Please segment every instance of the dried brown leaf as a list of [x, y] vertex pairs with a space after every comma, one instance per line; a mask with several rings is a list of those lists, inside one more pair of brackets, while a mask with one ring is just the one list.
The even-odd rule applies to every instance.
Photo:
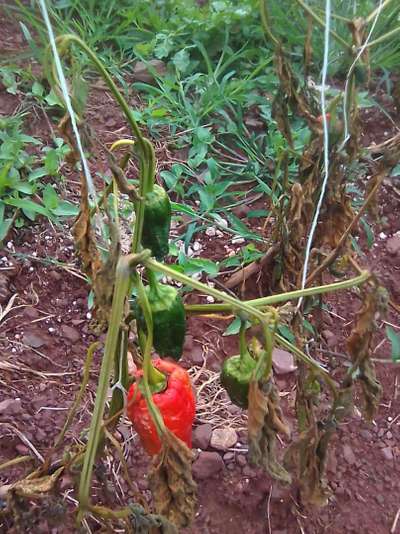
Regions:
[[360, 381], [363, 390], [365, 401], [365, 414], [368, 420], [372, 420], [378, 406], [382, 390], [381, 386], [376, 377], [374, 365], [370, 358], [371, 348], [373, 335], [377, 328], [377, 319], [385, 314], [388, 305], [389, 297], [387, 291], [383, 287], [375, 286], [371, 289], [365, 291], [363, 304], [357, 315], [356, 322], [351, 334], [347, 342], [347, 348], [352, 358], [353, 364], [349, 371], [344, 383], [347, 386], [351, 384], [356, 380]]
[[111, 310], [115, 276], [115, 271], [120, 252], [120, 245], [119, 230], [107, 212], [110, 235], [110, 246], [106, 262], [102, 261], [96, 242], [94, 231], [92, 227], [90, 210], [88, 198], [88, 190], [85, 177], [81, 174], [81, 190], [80, 211], [72, 230], [76, 249], [82, 262], [84, 272], [88, 275], [92, 282], [92, 286], [95, 297], [95, 318], [97, 327], [101, 330], [107, 326], [107, 321]]
[[163, 446], [161, 451], [156, 457], [149, 475], [149, 481], [157, 513], [166, 517], [179, 528], [184, 528], [188, 526], [194, 518], [196, 503], [196, 491], [197, 487], [192, 477], [191, 466], [194, 457], [192, 451], [180, 440], [172, 433], [166, 430], [163, 440]]
[[272, 106], [272, 116], [277, 123], [279, 129], [288, 142], [289, 146], [293, 147], [293, 142], [291, 132], [288, 109], [286, 101], [280, 90], [278, 91], [273, 101]]
[[248, 424], [249, 450], [249, 455], [250, 461], [254, 464], [262, 467], [274, 478], [286, 483], [291, 483], [291, 476], [278, 461], [276, 455], [276, 446], [277, 434], [281, 432], [288, 436], [290, 435], [289, 428], [283, 420], [283, 416], [279, 403], [279, 395], [275, 385], [270, 381], [266, 382], [261, 389], [257, 381], [253, 380], [250, 384], [249, 395]]
[[341, 390], [334, 402], [329, 416], [322, 421], [317, 420], [315, 413], [320, 393], [319, 383], [313, 373], [307, 371], [304, 365], [299, 364], [300, 370], [298, 377], [296, 408], [300, 432], [298, 439], [289, 446], [285, 455], [284, 462], [285, 467], [295, 472], [299, 483], [302, 503], [317, 506], [326, 506], [330, 494], [326, 477], [326, 468], [328, 456], [328, 447], [331, 440], [336, 431], [338, 423], [351, 412], [352, 404], [352, 387]]
[[62, 466], [55, 471], [52, 475], [48, 475], [38, 478], [26, 478], [13, 484], [9, 490], [9, 492], [13, 493], [21, 497], [30, 499], [31, 498], [37, 498], [42, 496], [52, 490], [58, 478], [64, 470], [64, 467]]

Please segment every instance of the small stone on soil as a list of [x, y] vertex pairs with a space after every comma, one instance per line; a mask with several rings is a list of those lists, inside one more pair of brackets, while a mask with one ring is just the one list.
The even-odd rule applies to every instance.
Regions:
[[193, 365], [203, 365], [204, 360], [203, 355], [203, 348], [199, 343], [195, 345], [194, 345], [187, 356], [189, 358]]
[[211, 439], [211, 447], [220, 450], [225, 451], [232, 447], [236, 444], [238, 440], [238, 436], [235, 430], [230, 428], [223, 428], [221, 429], [216, 429], [212, 432]]
[[193, 464], [192, 469], [193, 475], [196, 479], [203, 480], [211, 477], [217, 474], [224, 469], [224, 463], [221, 457], [218, 453], [205, 451], [200, 453], [198, 458]]
[[0, 404], [0, 415], [15, 415], [19, 414], [22, 410], [22, 406], [21, 399], [19, 398], [10, 398], [3, 400]]
[[16, 445], [15, 449], [18, 454], [23, 456], [25, 455], [29, 455], [29, 449], [28, 447], [20, 443]]
[[192, 438], [192, 442], [193, 448], [198, 448], [204, 450], [208, 448], [210, 442], [212, 431], [212, 426], [209, 424], [202, 424], [194, 429]]
[[251, 466], [245, 465], [242, 470], [242, 474], [246, 477], [251, 478], [253, 478], [257, 476], [257, 471], [253, 468], [249, 467]]
[[148, 62], [137, 61], [135, 65], [133, 70], [134, 80], [137, 82], [141, 82], [150, 84], [155, 83], [155, 78], [151, 71], [155, 71], [159, 76], [164, 76], [166, 73], [166, 66], [164, 62], [157, 59], [153, 59]]
[[216, 235], [216, 231], [215, 227], [208, 227], [205, 232], [206, 235], [210, 237], [214, 237]]
[[227, 411], [231, 414], [236, 414], [240, 412], [241, 410], [241, 408], [233, 404], [232, 404], [227, 407]]
[[247, 460], [245, 456], [243, 455], [238, 455], [236, 459], [237, 464], [243, 467], [247, 464]]
[[337, 343], [338, 340], [337, 337], [332, 331], [328, 330], [324, 330], [322, 333], [322, 337], [323, 336], [328, 347], [334, 347]]
[[364, 430], [364, 429], [360, 431], [360, 436], [364, 438], [364, 439], [368, 441], [372, 441], [373, 440], [373, 436], [371, 432], [368, 430]]
[[46, 344], [46, 339], [38, 334], [34, 332], [25, 332], [23, 338], [23, 343], [33, 348], [39, 348]]
[[62, 274], [56, 271], [50, 271], [48, 274], [48, 276], [52, 278], [55, 281], [60, 281], [62, 278]]
[[350, 445], [344, 445], [343, 448], [343, 454], [345, 461], [351, 465], [352, 465], [356, 463], [356, 457]]
[[67, 325], [62, 325], [61, 328], [61, 332], [63, 337], [69, 341], [73, 343], [77, 343], [81, 338], [81, 336], [80, 332], [76, 329]]
[[389, 254], [395, 256], [399, 254], [400, 254], [400, 235], [396, 235], [387, 240], [386, 249]]
[[386, 447], [382, 449], [382, 453], [385, 459], [390, 461], [394, 459], [393, 452], [391, 447]]
[[224, 454], [223, 458], [224, 462], [230, 462], [234, 459], [235, 455], [233, 452], [228, 452]]
[[277, 375], [287, 374], [296, 371], [297, 367], [294, 362], [294, 359], [292, 354], [286, 351], [281, 349], [275, 348], [272, 355], [273, 361], [273, 366], [275, 371]]

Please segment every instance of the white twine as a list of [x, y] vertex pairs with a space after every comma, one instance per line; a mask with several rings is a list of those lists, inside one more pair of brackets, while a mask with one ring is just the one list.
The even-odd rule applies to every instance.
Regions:
[[[317, 224], [329, 177], [329, 137], [327, 113], [326, 102], [326, 82], [329, 60], [329, 43], [330, 33], [331, 11], [331, 4], [330, 0], [326, 0], [325, 9], [325, 23], [324, 46], [324, 50], [321, 87], [321, 104], [323, 128], [324, 149], [323, 153], [324, 159], [324, 176], [321, 188], [321, 192], [318, 200], [306, 246], [304, 265], [303, 269], [301, 289], [305, 288], [308, 271], [308, 266], [311, 248]], [[297, 311], [302, 304], [303, 296], [298, 300]]]
[[46, 5], [45, 0], [39, 0], [39, 2], [42, 14], [47, 30], [55, 62], [55, 64], [59, 81], [65, 104], [70, 117], [72, 129], [76, 140], [77, 146], [88, 188], [89, 196], [95, 204], [96, 199], [96, 192], [88, 164], [82, 145], [81, 139], [77, 125], [75, 116], [68, 90], [66, 80], [57, 48], [54, 33], [51, 24]]

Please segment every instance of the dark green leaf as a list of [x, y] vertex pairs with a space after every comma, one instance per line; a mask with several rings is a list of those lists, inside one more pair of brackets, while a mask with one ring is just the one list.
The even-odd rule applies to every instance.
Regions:
[[197, 213], [191, 208], [188, 206], [183, 204], [172, 202], [171, 203], [171, 207], [172, 211], [186, 214], [194, 217], [198, 217]]
[[290, 342], [293, 343], [295, 343], [295, 337], [291, 330], [285, 325], [279, 325], [278, 328], [279, 333], [286, 339]]
[[43, 206], [28, 199], [22, 199], [8, 198], [3, 201], [9, 205], [20, 208], [31, 215], [26, 215], [33, 220], [31, 214], [38, 213], [47, 217], [51, 216], [50, 215], [49, 211]]
[[50, 210], [53, 210], [57, 208], [59, 203], [59, 199], [54, 187], [49, 184], [47, 184], [44, 189], [43, 192], [43, 202], [46, 207]]
[[0, 242], [4, 239], [8, 232], [11, 226], [12, 220], [10, 217], [9, 219], [1, 220], [0, 223]]
[[268, 216], [270, 212], [264, 209], [259, 209], [261, 210], [250, 210], [247, 214], [247, 218], [263, 218]]
[[[241, 324], [241, 319], [237, 316], [230, 324], [227, 328], [222, 335], [225, 336], [229, 336], [238, 334]], [[251, 323], [246, 321], [246, 328], [249, 328], [251, 325]]]

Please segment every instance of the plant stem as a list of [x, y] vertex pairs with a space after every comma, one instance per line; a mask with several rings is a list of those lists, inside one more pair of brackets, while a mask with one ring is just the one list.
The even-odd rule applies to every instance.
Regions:
[[157, 270], [174, 279], [190, 286], [194, 289], [204, 292], [230, 305], [230, 309], [245, 312], [251, 317], [253, 317], [263, 322], [268, 319], [268, 315], [245, 303], [240, 301], [240, 300], [208, 286], [198, 281], [193, 279], [186, 275], [178, 272], [170, 267], [151, 258], [144, 261], [144, 265], [150, 269]]
[[[154, 183], [155, 169], [155, 155], [153, 146], [150, 141], [143, 136], [135, 120], [131, 109], [102, 63], [94, 52], [87, 46], [85, 42], [75, 35], [70, 34], [57, 37], [56, 42], [63, 50], [71, 43], [76, 43], [89, 57], [103, 78], [124, 114], [136, 138], [139, 148], [140, 184], [139, 196], [143, 198], [147, 192], [151, 191]], [[137, 201], [135, 205], [136, 218], [131, 252], [136, 253], [139, 249], [143, 227], [144, 209], [144, 203]]]
[[274, 45], [277, 48], [281, 48], [281, 42], [276, 38], [272, 32], [270, 22], [269, 24], [269, 19], [268, 12], [266, 6], [266, 0], [260, 0], [260, 13], [262, 25], [263, 28], [265, 33]]
[[94, 463], [101, 435], [101, 424], [104, 413], [110, 374], [115, 356], [118, 340], [119, 332], [124, 310], [125, 299], [130, 286], [131, 270], [130, 257], [121, 257], [117, 265], [115, 286], [110, 321], [105, 344], [104, 353], [101, 366], [98, 386], [96, 392], [96, 399], [92, 418], [89, 431], [87, 448], [85, 452], [79, 487], [79, 492], [80, 512], [78, 516], [78, 521], [82, 516], [82, 512], [86, 511], [88, 507], [90, 486]]
[[342, 235], [336, 247], [324, 260], [308, 277], [306, 283], [308, 285], [320, 275], [336, 258], [339, 255], [342, 248], [345, 244], [351, 232], [358, 222], [374, 198], [387, 173], [386, 169], [383, 165], [377, 176], [375, 184], [369, 193], [363, 205], [348, 226]]
[[62, 49], [64, 49], [72, 42], [78, 45], [89, 57], [103, 78], [125, 115], [135, 135], [143, 153], [145, 153], [145, 149], [144, 138], [133, 116], [132, 111], [111, 77], [108, 73], [104, 66], [95, 53], [88, 47], [84, 41], [74, 34], [68, 34], [57, 37], [56, 43], [62, 45]]
[[[206, 285], [172, 269], [165, 265], [149, 258], [143, 262], [147, 268], [163, 272], [166, 275], [185, 284], [189, 285], [193, 288], [203, 291], [220, 300], [222, 300], [229, 304], [229, 309], [239, 312], [241, 311], [245, 312], [259, 320], [263, 329], [263, 334], [265, 339], [267, 350], [272, 346], [272, 335], [268, 326], [267, 322], [270, 317], [268, 314], [262, 313], [252, 306]], [[285, 339], [277, 334], [275, 335], [280, 344], [297, 356], [302, 361], [307, 364], [320, 374], [328, 384], [336, 396], [336, 389], [335, 384], [327, 371], [316, 361], [304, 353]], [[364, 273], [354, 280], [364, 281], [370, 276], [369, 273]], [[297, 291], [297, 298], [305, 295], [304, 291]], [[346, 281], [338, 284], [345, 284], [347, 288], [350, 281]], [[267, 365], [267, 370], [272, 363], [272, 359]]]
[[381, 12], [393, 1], [391, 0], [384, 0], [384, 3], [383, 1], [382, 6], [379, 6], [372, 11], [365, 20], [368, 25], [376, 16], [378, 11], [382, 11]]
[[[309, 5], [308, 5], [302, 0], [295, 0], [302, 8], [305, 12], [311, 16], [314, 20], [321, 28], [325, 29], [325, 22], [311, 9]], [[347, 43], [344, 39], [333, 30], [330, 31], [331, 36], [342, 46], [348, 51], [352, 51], [351, 45]]]
[[239, 332], [239, 344], [240, 356], [243, 357], [243, 355], [247, 352], [246, 335], [246, 321], [242, 320]]
[[[347, 289], [362, 284], [372, 275], [367, 271], [362, 271], [360, 275], [351, 279], [322, 286], [318, 286], [271, 296], [245, 301], [247, 305], [259, 308], [304, 297], [321, 294], [334, 291]], [[185, 310], [189, 313], [197, 313], [206, 314], [204, 313], [228, 312], [232, 312], [232, 306], [228, 304], [197, 304], [195, 305], [185, 305]]]
[[101, 344], [97, 341], [90, 345], [87, 351], [87, 354], [83, 370], [83, 377], [81, 383], [80, 388], [73, 404], [69, 411], [62, 429], [50, 451], [47, 456], [46, 461], [42, 469], [43, 473], [47, 470], [53, 453], [54, 453], [62, 442], [67, 431], [75, 416], [77, 410], [80, 404], [90, 377], [90, 370], [94, 354]]
[[152, 393], [150, 389], [150, 384], [156, 384], [165, 379], [164, 375], [156, 370], [151, 363], [151, 351], [153, 344], [153, 322], [151, 309], [148, 301], [146, 292], [141, 279], [137, 272], [134, 274], [134, 282], [138, 292], [139, 303], [143, 311], [146, 324], [147, 333], [143, 356], [143, 390], [148, 409], [155, 425], [160, 439], [165, 431], [165, 424], [162, 416], [155, 404], [152, 397]]
[[322, 376], [322, 377], [329, 387], [335, 399], [337, 396], [337, 389], [336, 385], [334, 381], [326, 370], [315, 360], [311, 357], [306, 354], [284, 338], [278, 334], [275, 334], [275, 337], [278, 343], [292, 353], [301, 361], [310, 367], [318, 374]]
[[390, 31], [374, 40], [369, 42], [366, 46], [366, 48], [370, 48], [385, 41], [400, 32], [400, 24], [399, 26]]

